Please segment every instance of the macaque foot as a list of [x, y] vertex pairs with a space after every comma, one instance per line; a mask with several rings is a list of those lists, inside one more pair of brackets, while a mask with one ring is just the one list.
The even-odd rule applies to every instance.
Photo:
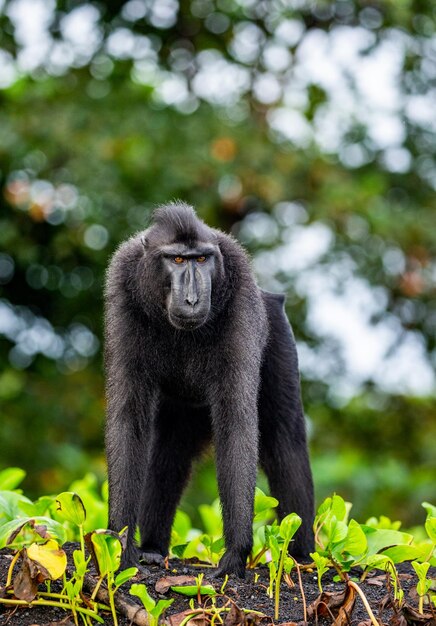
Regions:
[[234, 575], [241, 579], [245, 578], [246, 568], [246, 556], [242, 557], [239, 553], [226, 552], [220, 561], [219, 565], [217, 569], [212, 575], [212, 577], [217, 578], [221, 578], [227, 575]]
[[141, 562], [149, 565], [153, 564], [160, 565], [164, 565], [164, 561], [165, 557], [161, 554], [155, 551], [149, 550], [141, 551], [139, 559]]

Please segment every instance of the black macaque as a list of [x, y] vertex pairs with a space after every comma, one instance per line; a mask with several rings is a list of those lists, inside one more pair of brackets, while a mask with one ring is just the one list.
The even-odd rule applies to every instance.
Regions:
[[[221, 499], [226, 550], [217, 573], [243, 575], [252, 544], [253, 503], [258, 460], [266, 473], [272, 494], [279, 500], [279, 518], [295, 511], [304, 519], [290, 550], [295, 557], [305, 557], [313, 548], [313, 488], [307, 448], [295, 343], [284, 309], [284, 297], [262, 291], [256, 284], [246, 253], [233, 238], [204, 224], [189, 205], [174, 203], [156, 209], [151, 226], [122, 244], [113, 257], [106, 278], [106, 330], [107, 410], [106, 444], [109, 479], [109, 527], [117, 532], [127, 525], [130, 533], [122, 564], [161, 562], [168, 551], [173, 516], [190, 473], [192, 462], [212, 440], [215, 446], [218, 485]], [[140, 531], [140, 547], [135, 546], [132, 538], [137, 524]]]

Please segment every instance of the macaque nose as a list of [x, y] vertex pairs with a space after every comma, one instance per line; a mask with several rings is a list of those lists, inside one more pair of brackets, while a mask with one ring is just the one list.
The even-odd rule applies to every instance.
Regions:
[[190, 289], [185, 299], [185, 301], [188, 305], [193, 306], [195, 306], [198, 302], [199, 300], [197, 295], [195, 291], [191, 291]]
[[186, 290], [185, 295], [185, 302], [189, 305], [193, 307], [197, 304], [199, 300], [198, 296], [198, 292], [194, 268], [189, 265], [187, 270], [185, 286]]

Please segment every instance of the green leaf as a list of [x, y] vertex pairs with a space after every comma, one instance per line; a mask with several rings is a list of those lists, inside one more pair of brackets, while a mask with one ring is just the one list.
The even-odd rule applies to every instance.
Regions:
[[436, 517], [430, 516], [426, 518], [425, 527], [425, 528], [428, 535], [433, 542], [436, 543]]
[[316, 518], [321, 518], [325, 516], [331, 509], [332, 501], [332, 497], [327, 497], [319, 506], [317, 511]]
[[334, 494], [332, 498], [331, 512], [334, 517], [339, 521], [346, 521], [348, 513], [347, 510], [347, 506], [344, 500], [340, 495]]
[[209, 535], [205, 534], [200, 535], [200, 539], [201, 543], [207, 548], [211, 548], [210, 547], [212, 543], [212, 539]]
[[275, 562], [278, 562], [280, 555], [280, 547], [277, 539], [275, 535], [270, 534], [268, 538], [268, 547], [270, 551], [272, 560]]
[[387, 516], [382, 515], [378, 518], [374, 517], [369, 518], [365, 523], [365, 525], [370, 526], [375, 528], [386, 529], [399, 530], [401, 526], [401, 521], [393, 521]]
[[117, 588], [127, 582], [132, 578], [138, 573], [138, 568], [136, 567], [131, 567], [124, 570], [119, 573], [118, 574], [115, 579], [115, 585]]
[[189, 597], [196, 596], [199, 590], [201, 595], [208, 595], [212, 596], [217, 594], [213, 586], [209, 585], [202, 585], [199, 587], [196, 585], [187, 585], [185, 586], [171, 586], [171, 590], [175, 592]]
[[287, 555], [284, 558], [284, 571], [288, 574], [291, 572], [295, 565], [294, 559], [291, 556]]
[[10, 467], [0, 471], [0, 491], [4, 490], [9, 491], [14, 490], [22, 481], [25, 477], [26, 473], [23, 469], [14, 467]]
[[48, 534], [53, 538], [57, 539], [61, 546], [66, 540], [66, 532], [63, 526], [58, 522], [46, 517], [36, 517], [32, 518], [19, 518], [0, 525], [0, 548], [7, 546], [19, 548], [25, 545], [29, 545], [34, 542], [39, 542], [46, 541], [47, 537], [42, 535], [37, 527], [40, 526], [44, 529], [44, 534]]
[[150, 612], [155, 608], [156, 604], [155, 600], [150, 596], [147, 589], [145, 585], [141, 583], [133, 583], [130, 588], [130, 594], [138, 597], [141, 601], [146, 611]]
[[184, 558], [189, 558], [196, 557], [209, 562], [209, 556], [206, 549], [203, 544], [201, 540], [201, 535], [191, 540], [186, 546], [183, 555]]
[[76, 595], [75, 583], [71, 580], [70, 580], [65, 583], [64, 588], [66, 592], [68, 598], [70, 602], [74, 602]]
[[279, 527], [276, 521], [271, 525], [266, 525], [263, 527], [264, 531], [265, 541], [265, 545], [270, 548], [273, 541], [275, 543], [273, 544], [278, 546], [279, 531]]
[[165, 600], [161, 599], [157, 603], [155, 607], [150, 611], [151, 615], [157, 620], [168, 607], [171, 606], [174, 601], [174, 599], [169, 599]]
[[86, 519], [86, 511], [82, 500], [79, 495], [73, 492], [63, 492], [56, 497], [57, 509], [66, 520], [78, 526], [82, 526]]
[[278, 505], [278, 500], [272, 496], [268, 496], [260, 489], [256, 487], [255, 496], [254, 506], [254, 510], [255, 516], [268, 510], [276, 508]]
[[347, 516], [347, 507], [344, 499], [336, 494], [331, 497], [327, 497], [324, 501], [320, 506], [317, 513], [317, 517], [334, 517], [340, 521], [345, 521]]
[[415, 571], [419, 579], [420, 580], [424, 580], [427, 575], [430, 565], [428, 562], [423, 563], [419, 563], [415, 561], [411, 563], [411, 564]]
[[43, 496], [34, 502], [28, 502], [30, 503], [24, 501], [20, 502], [19, 507], [26, 515], [30, 516], [34, 515], [39, 516], [44, 516], [50, 508], [55, 501], [55, 496]]
[[184, 555], [186, 549], [188, 545], [188, 543], [184, 543], [179, 545], [173, 546], [171, 548], [172, 553], [177, 557], [181, 559]]
[[198, 508], [203, 524], [207, 534], [213, 537], [220, 537], [223, 533], [222, 518], [219, 498], [213, 502], [213, 505], [200, 505]]
[[383, 554], [389, 557], [395, 564], [410, 560], [419, 559], [425, 558], [428, 554], [429, 550], [428, 544], [424, 544], [418, 545], [400, 545], [394, 546], [383, 551]]
[[407, 533], [400, 531], [384, 529], [375, 529], [369, 526], [361, 525], [361, 527], [366, 536], [368, 545], [368, 555], [372, 555], [391, 547], [399, 545], [411, 544], [413, 540], [413, 536]]
[[77, 576], [82, 577], [85, 575], [89, 561], [90, 561], [90, 557], [87, 558], [86, 559], [81, 550], [74, 550], [73, 555], [73, 559], [76, 571]]
[[122, 547], [119, 535], [113, 531], [107, 530], [98, 530], [87, 534], [85, 537], [87, 544], [93, 556], [96, 567], [100, 576], [104, 576], [108, 574], [117, 571], [120, 565], [122, 552]]
[[279, 561], [269, 561], [268, 564], [269, 571], [270, 581], [276, 578], [277, 572], [278, 569], [276, 563]]
[[419, 581], [417, 585], [417, 591], [418, 595], [423, 596], [427, 594], [430, 589], [432, 583], [432, 579], [426, 579], [427, 574], [431, 563], [426, 562], [424, 563], [419, 563], [415, 561], [411, 563], [418, 577]]
[[349, 522], [347, 535], [342, 549], [349, 554], [355, 556], [359, 556], [364, 554], [367, 548], [367, 540], [365, 534], [362, 529], [359, 523], [353, 519]]
[[212, 543], [211, 548], [212, 553], [215, 554], [220, 555], [224, 549], [225, 547], [225, 541], [223, 536]]
[[423, 502], [422, 505], [425, 510], [426, 510], [427, 514], [427, 516], [434, 517], [436, 517], [436, 506], [432, 505], [432, 504], [427, 502]]
[[343, 541], [347, 537], [348, 531], [348, 527], [346, 523], [342, 521], [338, 521], [336, 518], [332, 518], [331, 522], [330, 531], [330, 544], [337, 544]]
[[188, 534], [192, 527], [192, 523], [188, 514], [178, 509], [176, 513], [172, 529], [172, 536], [177, 539], [172, 538], [172, 543], [181, 544], [187, 541]]
[[389, 557], [383, 554], [375, 554], [366, 558], [364, 562], [365, 566], [369, 569], [373, 569], [376, 568], [386, 570], [387, 566], [391, 563]]
[[292, 513], [283, 518], [280, 524], [279, 529], [280, 536], [286, 541], [290, 541], [302, 523], [302, 519], [296, 513]]
[[[0, 494], [0, 524], [4, 522], [11, 521], [18, 517], [23, 517], [37, 515], [32, 501], [20, 493], [12, 491], [2, 491]], [[25, 506], [27, 507], [27, 512], [22, 508]]]
[[313, 560], [317, 568], [320, 572], [323, 571], [323, 573], [328, 569], [327, 565], [328, 563], [328, 558], [319, 554], [320, 553], [314, 552], [309, 554], [311, 555], [310, 556]]

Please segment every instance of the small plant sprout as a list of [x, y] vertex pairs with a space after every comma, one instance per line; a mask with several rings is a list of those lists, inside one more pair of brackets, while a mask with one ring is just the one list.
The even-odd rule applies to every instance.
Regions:
[[280, 549], [278, 537], [279, 537], [279, 528], [275, 522], [272, 526], [265, 526], [265, 543], [267, 547], [269, 575], [269, 585], [267, 589], [267, 593], [270, 598], [273, 598], [274, 592], [274, 586], [276, 579], [280, 554]]
[[325, 499], [319, 507], [314, 522], [314, 528], [315, 540], [323, 552], [326, 550], [328, 544], [331, 540], [333, 532], [336, 532], [338, 536], [340, 532], [344, 533], [344, 527], [346, 527], [348, 515], [348, 507], [344, 500], [339, 495], [334, 495]]
[[419, 612], [423, 615], [423, 609], [424, 597], [429, 593], [432, 583], [431, 579], [427, 578], [427, 574], [430, 566], [429, 562], [420, 563], [414, 560], [411, 564], [413, 567], [418, 578], [418, 582], [416, 588], [417, 592], [419, 596]]
[[228, 583], [229, 577], [227, 573], [224, 578], [223, 582], [220, 589], [220, 592], [223, 596], [226, 587]]
[[157, 602], [150, 596], [145, 585], [141, 583], [142, 584], [132, 584], [130, 590], [130, 594], [139, 598], [150, 617], [150, 626], [158, 626], [159, 618], [168, 607], [173, 603], [174, 599], [164, 600], [160, 600]]
[[74, 620], [77, 625], [77, 615], [78, 601], [82, 591], [84, 579], [90, 557], [86, 558], [84, 539], [84, 525], [86, 518], [86, 511], [83, 502], [78, 494], [71, 492], [63, 492], [56, 497], [56, 509], [61, 518], [78, 527], [81, 549], [73, 551], [73, 558], [75, 565], [75, 573], [68, 582], [64, 576], [64, 590], [71, 604]]
[[368, 571], [375, 568], [385, 570], [389, 575], [394, 597], [398, 607], [402, 606], [404, 598], [404, 592], [401, 586], [398, 574], [393, 561], [389, 556], [382, 554], [375, 554], [366, 559], [366, 571]]
[[119, 534], [109, 530], [98, 530], [87, 534], [85, 537], [86, 542], [95, 564], [99, 577], [97, 584], [91, 596], [91, 600], [94, 600], [104, 578], [107, 577], [107, 586], [110, 606], [114, 623], [115, 626], [118, 626], [117, 616], [115, 611], [114, 594], [117, 588], [137, 574], [137, 568], [133, 567], [123, 571], [115, 578], [115, 573], [119, 568], [121, 560], [122, 550], [122, 546], [121, 539], [123, 535], [123, 531]]
[[197, 592], [197, 600], [198, 604], [201, 604], [201, 586], [204, 576], [204, 574], [200, 572], [196, 578]]
[[431, 543], [431, 546], [428, 552], [428, 556], [424, 559], [429, 562], [432, 558], [436, 558], [436, 507], [429, 503], [425, 502], [421, 504], [427, 512], [427, 517], [425, 523], [425, 529]]
[[73, 575], [68, 581], [64, 578], [64, 590], [71, 604], [71, 607], [75, 623], [77, 624], [77, 611], [82, 591], [84, 579], [90, 558], [86, 559], [82, 551], [76, 549], [73, 553], [73, 558], [75, 566], [75, 570]]
[[278, 499], [266, 495], [263, 491], [256, 487], [254, 507], [253, 534], [253, 548], [248, 559], [248, 568], [253, 569], [257, 566], [269, 548], [265, 539], [265, 530], [267, 521], [274, 516], [274, 510], [278, 505]]
[[324, 593], [323, 592], [321, 581], [322, 577], [328, 570], [328, 558], [323, 556], [316, 552], [310, 554], [310, 556], [313, 560], [317, 569], [317, 576], [318, 586], [320, 593]]
[[273, 514], [274, 509], [276, 509], [279, 503], [277, 499], [271, 496], [266, 495], [260, 488], [256, 487], [255, 491], [254, 512], [254, 521], [259, 522], [264, 524]]
[[213, 536], [206, 534], [202, 534], [198, 539], [204, 547], [206, 551], [207, 555], [207, 561], [213, 565], [217, 565], [224, 550], [224, 539], [225, 538], [221, 537], [215, 540]]
[[172, 585], [171, 590], [182, 595], [190, 597], [197, 597], [198, 603], [201, 604], [201, 596], [203, 595], [212, 596], [216, 595], [216, 591], [212, 585], [208, 584], [202, 585], [204, 575], [205, 574], [201, 573], [195, 578], [195, 585]]
[[79, 528], [80, 544], [83, 555], [85, 556], [84, 535], [84, 525], [86, 518], [86, 511], [83, 502], [78, 494], [71, 492], [63, 492], [56, 497], [56, 506], [57, 510], [64, 519], [73, 524]]
[[[315, 540], [319, 547], [320, 555], [328, 558], [337, 571], [341, 579], [345, 581], [348, 577], [347, 573], [351, 567], [360, 563], [367, 553], [368, 547], [367, 537], [361, 525], [353, 519], [348, 522], [348, 514], [351, 506], [336, 494], [324, 501], [319, 507], [314, 524]], [[374, 533], [383, 532], [370, 528], [368, 529]], [[392, 533], [397, 531], [383, 531]]]
[[[280, 585], [284, 569], [290, 571], [293, 565], [293, 561], [288, 555], [288, 547], [295, 533], [302, 523], [302, 519], [295, 513], [291, 513], [284, 518], [281, 522], [278, 531], [279, 536], [281, 540], [281, 544], [279, 548], [279, 556], [277, 570], [275, 566], [272, 570], [276, 570], [274, 583], [275, 591], [275, 620], [279, 618], [280, 589]], [[277, 550], [272, 550], [272, 557], [273, 553], [277, 554]]]

